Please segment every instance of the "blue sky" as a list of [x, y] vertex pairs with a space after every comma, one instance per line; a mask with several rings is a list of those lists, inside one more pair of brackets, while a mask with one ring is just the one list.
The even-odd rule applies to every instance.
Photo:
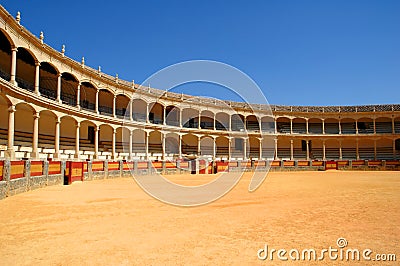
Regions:
[[[66, 55], [78, 61], [84, 56], [87, 65], [96, 68], [101, 65], [104, 72], [113, 75], [118, 72], [120, 78], [140, 83], [153, 73], [172, 64], [188, 60], [203, 59], [220, 61], [238, 68], [251, 77], [261, 88], [271, 104], [300, 105], [350, 105], [400, 103], [400, 1], [197, 1], [74, 1], [30, 1], [6, 0], [1, 3], [12, 15], [21, 12], [23, 26], [38, 36], [41, 30], [45, 32], [45, 42], [60, 51], [62, 44], [66, 44]], [[190, 84], [174, 89], [185, 93], [237, 100], [236, 96], [226, 90], [207, 84]]]

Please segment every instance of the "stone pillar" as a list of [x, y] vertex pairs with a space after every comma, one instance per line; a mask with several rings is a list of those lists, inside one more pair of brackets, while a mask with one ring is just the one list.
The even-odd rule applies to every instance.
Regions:
[[339, 119], [338, 124], [339, 130], [339, 134], [342, 134], [341, 126], [341, 122]]
[[213, 138], [213, 160], [215, 160], [216, 156], [216, 138], [215, 137], [211, 137]]
[[[111, 157], [112, 159], [116, 159], [116, 129], [113, 129], [112, 136], [112, 155]], [[115, 100], [115, 97], [114, 98]]]
[[40, 86], [40, 62], [35, 62], [35, 77], [34, 90], [35, 94], [40, 95], [40, 88], [39, 90]]
[[133, 144], [133, 131], [129, 131], [129, 150], [128, 148], [129, 152], [129, 160], [133, 160], [133, 151], [132, 153], [133, 146], [132, 148]]
[[11, 105], [8, 110], [9, 114], [8, 121], [8, 141], [7, 150], [5, 154], [6, 156], [6, 158], [8, 158], [11, 160], [15, 159], [14, 140], [14, 135], [15, 117], [15, 113], [16, 109], [14, 105]]
[[183, 136], [179, 135], [179, 158], [182, 158], [182, 137]]
[[277, 160], [278, 160], [278, 139], [276, 138], [274, 139], [275, 145], [275, 154], [274, 159]]
[[62, 75], [60, 72], [57, 77], [57, 92], [56, 101], [60, 102], [60, 103], [62, 102], [61, 97], [61, 91], [62, 87], [61, 89], [62, 83]]
[[201, 124], [200, 126], [201, 122], [201, 111], [199, 111], [198, 120], [198, 129], [201, 129]]
[[342, 140], [339, 140], [339, 158], [341, 161], [343, 157], [342, 156]]
[[247, 139], [245, 138], [243, 138], [243, 159], [246, 160], [247, 160]]
[[198, 150], [197, 148], [197, 154], [200, 155], [201, 155], [201, 136], [197, 136], [198, 138], [198, 148], [197, 146]]
[[95, 102], [95, 111], [98, 115], [99, 113], [99, 91], [101, 90], [97, 89], [96, 93]]
[[53, 156], [56, 159], [60, 158], [60, 120], [57, 116], [55, 123], [55, 142], [54, 147], [55, 145], [55, 152]]
[[378, 140], [374, 139], [374, 160], [377, 160], [377, 141]]
[[213, 119], [213, 129], [216, 130], [216, 115], [214, 112]]
[[325, 133], [325, 121], [324, 120], [326, 119], [322, 119], [322, 131], [324, 135]]
[[306, 119], [306, 134], [309, 134], [309, 119]]
[[115, 95], [113, 95], [113, 100], [112, 113], [113, 117], [116, 117], [116, 100], [117, 96]]
[[79, 82], [77, 89], [77, 93], [76, 98], [77, 96], [76, 102], [77, 100], [76, 106], [79, 110], [80, 108], [80, 97], [81, 83]]
[[376, 119], [374, 116], [373, 121], [373, 126], [374, 134], [376, 134]]
[[278, 132], [277, 123], [277, 119], [275, 118], [274, 117], [274, 123], [275, 131], [274, 131], [276, 135]]
[[259, 160], [261, 160], [263, 155], [262, 148], [262, 138], [259, 138]]
[[94, 141], [95, 142], [94, 145], [95, 154], [94, 155], [94, 159], [99, 159], [99, 127], [96, 125], [94, 129], [95, 130]]
[[356, 157], [358, 161], [360, 159], [359, 152], [359, 141], [360, 140], [356, 139]]
[[295, 141], [291, 140], [290, 141], [290, 159], [293, 160], [294, 158], [294, 151], [293, 142]]
[[293, 133], [293, 119], [290, 119], [290, 131], [292, 135]]
[[393, 145], [392, 143], [393, 149], [393, 159], [396, 160], [397, 159], [396, 156], [396, 150], [395, 143], [395, 139], [393, 139]]
[[165, 160], [166, 146], [166, 142], [165, 133], [161, 133], [162, 143], [162, 158], [163, 162]]
[[179, 127], [183, 128], [182, 127], [182, 109], [179, 109]]
[[310, 153], [309, 144], [309, 140], [306, 140], [306, 159], [309, 160], [310, 160]]
[[358, 123], [356, 119], [355, 124], [356, 130], [356, 134], [359, 134]]
[[32, 148], [32, 152], [30, 157], [33, 159], [37, 159], [39, 158], [38, 145], [39, 124], [39, 113], [35, 113], [33, 116], [34, 121], [33, 128], [33, 135]]
[[146, 160], [149, 160], [149, 132], [145, 131], [145, 152]]
[[10, 79], [10, 83], [11, 83], [16, 86], [17, 86], [16, 77], [16, 73], [17, 55], [17, 49], [16, 47], [12, 47], [11, 50], [11, 66]]
[[232, 131], [232, 115], [229, 115], [229, 126], [228, 124], [229, 128], [229, 131]]
[[149, 123], [149, 105], [150, 104], [146, 103], [146, 123]]
[[166, 125], [166, 108], [167, 107], [163, 106], [163, 125]]
[[392, 134], [395, 134], [395, 121], [393, 116], [392, 119]]
[[232, 142], [232, 138], [229, 137], [228, 140], [228, 160], [232, 159], [231, 158], [231, 148], [232, 144], [231, 146]]
[[131, 99], [129, 106], [129, 117], [130, 121], [133, 121], [133, 102]]
[[326, 159], [326, 142], [327, 141], [323, 140], [323, 158], [324, 162]]
[[74, 158], [79, 159], [80, 156], [79, 155], [80, 151], [79, 153], [79, 148], [80, 132], [80, 122], [77, 122], [76, 125], [76, 136], [75, 153]]

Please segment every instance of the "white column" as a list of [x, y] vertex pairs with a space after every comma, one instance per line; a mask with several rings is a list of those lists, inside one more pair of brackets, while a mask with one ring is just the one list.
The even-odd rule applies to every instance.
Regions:
[[341, 161], [343, 157], [342, 156], [342, 140], [340, 140], [339, 143], [339, 158]]
[[179, 158], [182, 158], [182, 137], [183, 136], [179, 135]]
[[324, 135], [325, 133], [325, 121], [324, 120], [326, 119], [322, 119], [322, 131]]
[[392, 134], [395, 134], [395, 121], [393, 116], [392, 119]]
[[61, 91], [62, 87], [61, 89], [62, 83], [62, 75], [63, 74], [59, 73], [57, 79], [57, 95], [56, 100], [61, 103], [62, 102], [61, 99]]
[[166, 135], [165, 133], [161, 133], [162, 143], [162, 158], [163, 162], [165, 160], [166, 146], [166, 140], [165, 135]]
[[216, 130], [216, 115], [214, 112], [213, 119], [213, 129]]
[[200, 155], [201, 155], [201, 136], [198, 136], [198, 145], [197, 154]]
[[393, 147], [393, 158], [395, 161], [396, 157], [396, 150], [395, 143], [395, 139], [393, 139], [393, 145], [392, 143]]
[[309, 134], [309, 119], [306, 119], [306, 134]]
[[201, 124], [200, 126], [201, 120], [201, 111], [199, 111], [198, 118], [198, 129], [201, 129]]
[[245, 138], [243, 138], [243, 159], [246, 160], [247, 158], [247, 139]]
[[274, 119], [275, 133], [276, 135], [278, 133], [277, 124], [277, 120], [275, 117]]
[[129, 131], [129, 149], [128, 147], [129, 153], [129, 160], [132, 160], [133, 158], [133, 150], [132, 152], [133, 146], [132, 148], [133, 144], [133, 131]]
[[274, 159], [277, 160], [278, 158], [278, 139], [276, 138], [274, 139], [275, 145], [275, 154]]
[[113, 95], [113, 100], [112, 113], [113, 117], [116, 117], [116, 100], [117, 96], [115, 95]]
[[290, 131], [292, 135], [293, 133], [293, 119], [290, 119]]
[[215, 137], [211, 137], [213, 138], [213, 160], [215, 160], [216, 156], [216, 138]]
[[150, 104], [146, 103], [146, 123], [149, 123], [149, 105]]
[[99, 113], [99, 91], [101, 90], [97, 89], [96, 93], [95, 104], [95, 111], [98, 115]]
[[75, 153], [74, 158], [79, 159], [79, 147], [80, 131], [80, 122], [77, 122], [76, 125], [76, 138]]
[[113, 129], [112, 136], [112, 154], [111, 158], [114, 159], [116, 158], [116, 129]]
[[323, 158], [324, 162], [326, 159], [326, 142], [327, 141], [323, 140]]
[[77, 88], [77, 92], [76, 99], [77, 97], [76, 102], [77, 100], [76, 106], [79, 110], [80, 108], [80, 95], [81, 85], [80, 81]]
[[338, 120], [339, 134], [342, 134], [341, 126], [341, 122], [342, 121]]
[[35, 94], [40, 95], [40, 88], [39, 90], [40, 86], [40, 62], [35, 62], [35, 77], [34, 90]]
[[16, 73], [17, 55], [17, 49], [18, 48], [15, 47], [11, 48], [11, 50], [12, 54], [11, 55], [11, 68], [10, 77], [10, 81], [13, 85], [17, 86], [16, 77]]
[[263, 159], [262, 158], [263, 153], [262, 152], [262, 138], [259, 138], [259, 160]]
[[8, 121], [8, 142], [6, 154], [6, 157], [12, 160], [13, 159], [15, 158], [14, 143], [14, 133], [15, 117], [15, 113], [16, 109], [14, 105], [10, 106], [8, 110], [9, 114]]
[[99, 128], [96, 124], [94, 131], [95, 129], [94, 144], [94, 159], [99, 159]]
[[182, 109], [179, 109], [179, 127], [183, 128], [182, 127]]
[[358, 123], [357, 119], [356, 121], [355, 119], [356, 134], [359, 134]]
[[231, 148], [232, 144], [231, 146], [232, 142], [232, 138], [229, 137], [228, 140], [228, 160], [232, 159], [231, 158]]
[[149, 158], [149, 132], [145, 131], [145, 152], [146, 160], [150, 159]]
[[309, 144], [309, 140], [306, 140], [306, 159], [309, 160], [310, 160], [310, 155], [309, 157], [310, 153]]
[[229, 115], [229, 131], [232, 131], [232, 115]]
[[293, 140], [290, 140], [290, 159], [293, 160], [294, 158], [294, 151], [293, 144]]
[[57, 159], [60, 158], [60, 121], [58, 117], [57, 116], [55, 123], [55, 142], [54, 147], [55, 145], [55, 152], [53, 156], [53, 157]]
[[377, 141], [378, 140], [374, 139], [374, 160], [377, 160]]
[[376, 118], [373, 118], [373, 124], [374, 134], [376, 134]]
[[31, 158], [33, 159], [37, 159], [39, 158], [38, 147], [38, 143], [39, 125], [39, 113], [35, 113], [33, 116], [34, 121], [33, 128], [33, 134], [32, 147], [32, 151]]
[[356, 139], [356, 157], [358, 161], [360, 159], [359, 152], [359, 141], [360, 140]]
[[163, 125], [166, 125], [166, 108], [167, 107], [163, 106]]

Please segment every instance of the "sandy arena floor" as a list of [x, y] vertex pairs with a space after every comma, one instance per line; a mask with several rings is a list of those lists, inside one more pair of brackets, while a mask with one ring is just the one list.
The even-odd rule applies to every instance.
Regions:
[[[244, 176], [236, 187], [222, 199], [204, 206], [192, 208], [176, 207], [164, 204], [150, 197], [140, 189], [133, 179], [118, 179], [75, 183], [70, 186], [53, 186], [14, 196], [0, 201], [0, 265], [159, 265], [205, 265], [209, 264], [238, 265], [275, 265], [280, 263], [279, 259], [260, 261], [256, 252], [267, 244], [269, 248], [290, 250], [294, 248], [300, 250], [313, 248], [318, 251], [331, 246], [337, 249], [336, 240], [342, 236], [349, 242], [346, 248], [371, 249], [373, 257], [376, 253], [394, 253], [400, 262], [400, 172], [350, 172], [330, 171], [322, 172], [270, 173], [260, 189], [253, 193], [248, 193], [249, 175]], [[174, 181], [184, 184], [199, 184], [211, 176], [171, 176]], [[312, 262], [307, 261], [299, 264], [332, 265], [327, 254], [324, 261]], [[397, 263], [378, 263], [374, 261], [370, 265], [392, 265]], [[357, 264], [363, 265], [368, 264], [364, 261]]]

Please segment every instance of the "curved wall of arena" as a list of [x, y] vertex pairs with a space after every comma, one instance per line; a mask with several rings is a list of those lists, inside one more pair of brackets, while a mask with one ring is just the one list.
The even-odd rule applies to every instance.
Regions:
[[86, 66], [84, 60], [77, 62], [65, 56], [64, 51], [57, 51], [45, 43], [43, 35], [35, 36], [26, 29], [0, 5], [0, 157], [13, 161], [21, 159], [53, 161], [68, 160], [173, 160], [188, 156], [203, 156], [211, 160], [230, 161], [235, 160], [316, 161], [343, 160], [395, 161], [400, 158], [400, 105], [338, 106], [269, 106], [217, 100], [174, 93], [146, 87], [111, 76]]

